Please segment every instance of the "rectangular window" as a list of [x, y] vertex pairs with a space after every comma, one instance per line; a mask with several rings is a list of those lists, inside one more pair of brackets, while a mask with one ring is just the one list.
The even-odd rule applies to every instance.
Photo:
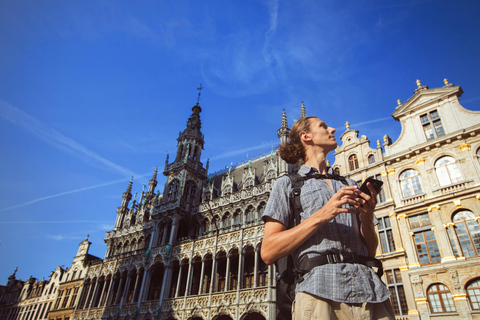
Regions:
[[391, 293], [391, 300], [393, 309], [396, 316], [407, 315], [408, 313], [408, 308], [405, 295], [401, 274], [399, 269], [394, 269], [392, 270], [386, 270], [385, 273], [387, 280], [387, 286]]
[[410, 228], [413, 229], [426, 226], [430, 226], [431, 224], [428, 213], [424, 213], [422, 214], [409, 217]]
[[76, 299], [78, 294], [79, 288], [80, 287], [75, 287], [73, 293], [69, 306], [69, 308], [71, 308], [75, 306]]
[[66, 289], [66, 293], [62, 303], [62, 309], [66, 308], [67, 304], [68, 301], [70, 296], [71, 290], [71, 288], [67, 288], [69, 289]]
[[387, 253], [395, 251], [396, 247], [395, 246], [393, 235], [392, 227], [391, 226], [390, 217], [386, 216], [388, 217], [383, 217], [379, 218], [379, 223], [378, 227], [379, 231], [379, 236], [381, 244], [382, 249], [382, 253]]
[[59, 290], [58, 297], [55, 304], [54, 309], [58, 309], [60, 305], [60, 302], [62, 298], [64, 290], [62, 289], [63, 290]]
[[445, 134], [441, 120], [437, 110], [435, 110], [423, 115], [420, 117], [421, 121], [425, 134], [427, 140], [431, 140], [445, 135]]
[[414, 239], [417, 252], [419, 260], [421, 265], [426, 265], [436, 263], [441, 261], [441, 259], [437, 243], [434, 234], [432, 230], [420, 232], [414, 234]]

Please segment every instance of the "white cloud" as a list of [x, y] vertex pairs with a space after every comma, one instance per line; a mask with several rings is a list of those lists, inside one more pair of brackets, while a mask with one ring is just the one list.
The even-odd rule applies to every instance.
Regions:
[[134, 172], [106, 159], [73, 140], [55, 129], [40, 121], [16, 107], [0, 99], [0, 116], [7, 120], [32, 133], [37, 137], [65, 152], [78, 156], [87, 163], [92, 160], [111, 170], [115, 171], [123, 175], [130, 176], [135, 176]]
[[[117, 184], [117, 183], [126, 182], [126, 179], [119, 179], [99, 184], [78, 189], [68, 191], [35, 199], [27, 202], [12, 206], [6, 208], [0, 209], [0, 212], [16, 208], [22, 207], [42, 201], [58, 197], [65, 195], [71, 194], [84, 191], [102, 187]], [[34, 222], [16, 222], [19, 223], [68, 223], [66, 222], [47, 222], [49, 221], [42, 222], [38, 222], [32, 221]], [[137, 178], [141, 178], [151, 175], [149, 174], [143, 174], [136, 177]], [[13, 222], [0, 222], [1, 223], [15, 223]], [[88, 222], [87, 220], [82, 222]]]

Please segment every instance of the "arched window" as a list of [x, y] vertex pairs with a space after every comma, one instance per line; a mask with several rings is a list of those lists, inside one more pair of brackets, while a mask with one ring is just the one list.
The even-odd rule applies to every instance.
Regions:
[[448, 288], [442, 284], [438, 283], [434, 284], [427, 290], [428, 300], [430, 307], [432, 313], [439, 313], [454, 312], [456, 311], [452, 297], [450, 292]]
[[229, 260], [228, 258], [229, 264], [228, 285], [228, 290], [236, 290], [237, 288], [239, 279], [238, 278], [238, 274], [239, 254], [238, 249], [232, 249], [229, 254]]
[[[464, 257], [474, 257], [480, 255], [480, 228], [479, 224], [475, 218], [475, 215], [471, 211], [465, 210], [461, 210], [454, 215], [452, 220], [453, 220], [455, 228], [454, 229]], [[453, 247], [457, 249], [455, 245], [455, 240], [451, 238]], [[451, 234], [449, 235], [452, 237], [455, 235]]]
[[254, 286], [254, 275], [255, 269], [254, 271], [255, 259], [255, 251], [253, 247], [251, 246], [247, 246], [244, 250], [244, 255], [243, 264], [244, 262], [243, 271], [244, 271], [243, 275], [243, 279], [242, 288], [253, 288]]
[[171, 182], [170, 183], [168, 189], [168, 194], [167, 201], [172, 201], [177, 199], [179, 188], [179, 184], [180, 186], [178, 179], [176, 179]]
[[467, 293], [471, 306], [472, 310], [476, 310], [476, 311], [480, 310], [480, 279], [476, 279], [468, 284], [466, 288]]
[[406, 169], [400, 176], [400, 185], [402, 192], [404, 198], [406, 198], [414, 196], [423, 193], [422, 187], [421, 185], [419, 176], [417, 171], [412, 169]]
[[462, 176], [454, 158], [449, 156], [445, 156], [435, 161], [435, 168], [437, 176], [440, 186], [444, 186], [452, 184], [463, 180]]
[[349, 156], [349, 167], [350, 171], [352, 171], [358, 169], [359, 167], [358, 159], [356, 155], [355, 154], [351, 154], [353, 155]]
[[223, 217], [222, 221], [223, 227], [224, 230], [228, 230], [231, 226], [232, 222], [231, 216], [229, 212], [226, 212], [224, 216]]
[[226, 274], [226, 267], [227, 259], [226, 254], [223, 250], [217, 254], [217, 267], [215, 281], [215, 292], [223, 292], [225, 288]]
[[192, 265], [192, 273], [193, 271], [192, 278], [192, 282], [190, 290], [190, 295], [196, 295], [199, 293], [201, 278], [201, 274], [202, 260], [200, 256], [196, 256], [193, 260]]
[[260, 245], [258, 245], [257, 248], [256, 255], [257, 253], [258, 268], [257, 273], [258, 271], [257, 283], [257, 287], [260, 286], [267, 286], [268, 284], [268, 267], [261, 257], [260, 250]]
[[261, 221], [261, 219], [263, 215], [265, 209], [265, 205], [266, 206], [264, 202], [262, 202], [257, 208], [257, 215], [256, 220]]
[[163, 280], [164, 269], [164, 265], [162, 263], [155, 265], [151, 270], [151, 278], [148, 292], [147, 299], [149, 301], [154, 300], [158, 300], [159, 298]]
[[253, 218], [254, 213], [254, 209], [253, 206], [249, 206], [246, 210], [245, 213], [245, 219], [247, 224], [249, 224], [253, 222], [254, 220], [254, 216]]
[[375, 163], [375, 158], [373, 154], [372, 154], [368, 156], [368, 163], [371, 164]]
[[476, 156], [477, 154], [477, 160], [480, 161], [480, 147], [477, 151]]
[[334, 169], [334, 173], [337, 175], [340, 175], [340, 171], [339, 167], [335, 167]]

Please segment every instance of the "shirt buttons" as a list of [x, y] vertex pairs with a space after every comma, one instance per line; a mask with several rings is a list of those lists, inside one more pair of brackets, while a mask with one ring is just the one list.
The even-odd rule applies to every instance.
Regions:
[[353, 277], [356, 277], [356, 275], [357, 274], [353, 273]]
[[343, 230], [343, 233], [346, 234], [347, 232], [347, 230]]

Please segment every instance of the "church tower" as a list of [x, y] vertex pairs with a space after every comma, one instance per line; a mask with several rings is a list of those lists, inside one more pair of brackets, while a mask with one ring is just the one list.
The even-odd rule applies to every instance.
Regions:
[[[163, 239], [158, 241], [157, 245], [168, 244], [173, 246], [177, 240], [194, 236], [198, 227], [196, 223], [191, 217], [198, 211], [198, 207], [201, 201], [201, 195], [204, 183], [207, 179], [207, 170], [200, 161], [202, 152], [204, 145], [204, 136], [201, 131], [201, 125], [200, 114], [202, 110], [199, 103], [202, 86], [200, 86], [197, 102], [192, 108], [192, 113], [187, 122], [186, 130], [179, 133], [176, 156], [173, 162], [169, 164], [169, 159], [168, 154], [166, 160], [163, 174], [166, 176], [166, 181], [163, 196], [160, 202], [155, 208], [153, 212], [154, 217], [160, 220], [160, 224], [166, 223], [168, 236]], [[171, 229], [167, 226], [171, 223], [173, 224]]]

